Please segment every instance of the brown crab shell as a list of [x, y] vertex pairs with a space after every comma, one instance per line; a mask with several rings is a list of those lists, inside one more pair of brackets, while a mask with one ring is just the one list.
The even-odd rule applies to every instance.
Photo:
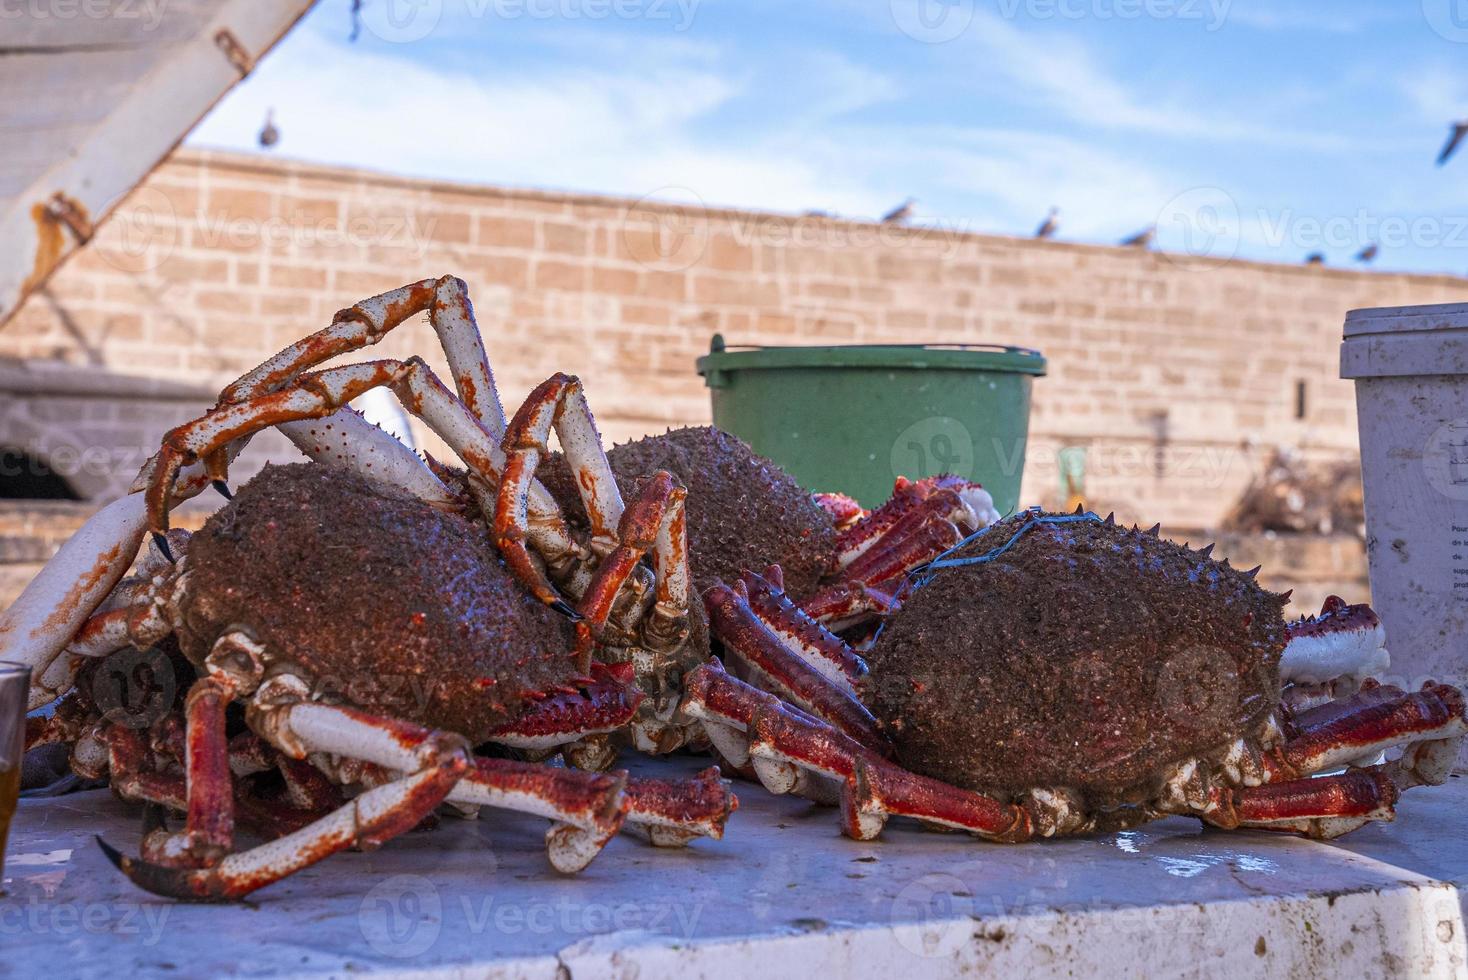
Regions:
[[[1153, 534], [1097, 521], [1033, 525], [994, 561], [939, 570], [889, 622], [871, 652], [871, 674], [867, 700], [895, 744], [898, 758], [908, 768], [959, 786], [1009, 798], [1029, 788], [1070, 788], [1099, 803], [1139, 802], [1151, 795], [1167, 767], [1192, 757], [1214, 753], [1241, 736], [1257, 733], [1279, 700], [1279, 658], [1285, 645], [1284, 597], [1262, 590], [1250, 576]], [[985, 554], [1009, 540], [1027, 518], [1020, 514], [993, 528], [954, 557]]]
[[478, 743], [494, 728], [517, 717], [530, 696], [568, 683], [576, 676], [569, 620], [535, 600], [506, 570], [483, 525], [374, 484], [345, 469], [310, 463], [266, 467], [195, 533], [188, 545], [181, 645], [191, 662], [201, 663], [217, 637], [231, 628], [243, 628], [266, 647], [273, 670], [295, 672], [328, 698], [433, 727], [456, 731]]
[[[686, 507], [691, 572], [700, 593], [718, 581], [736, 582], [744, 570], [760, 570], [775, 562], [783, 567], [787, 592], [800, 599], [810, 594], [835, 563], [835, 532], [830, 517], [789, 474], [736, 437], [711, 426], [676, 429], [613, 447], [607, 455], [623, 494], [629, 496], [643, 480], [660, 470], [669, 471], [688, 491]], [[568, 514], [585, 515], [564, 459], [557, 456], [545, 460], [537, 474]]]

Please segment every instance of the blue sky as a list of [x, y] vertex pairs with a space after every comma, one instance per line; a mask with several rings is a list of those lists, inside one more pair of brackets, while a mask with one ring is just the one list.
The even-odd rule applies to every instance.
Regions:
[[348, 42], [350, 0], [320, 0], [317, 7], [199, 127], [192, 144], [250, 150], [269, 106], [283, 137], [274, 152], [288, 157], [493, 184], [661, 197], [788, 212], [816, 209], [873, 218], [910, 196], [918, 199], [915, 222], [974, 232], [1028, 235], [1052, 205], [1060, 208], [1061, 239], [1109, 243], [1157, 222], [1159, 248], [1293, 262], [1316, 250], [1343, 266], [1366, 241], [1381, 241], [1380, 268], [1468, 273], [1468, 147], [1444, 169], [1432, 165], [1452, 119], [1468, 117], [1468, 0], [574, 0], [366, 0], [361, 38]]

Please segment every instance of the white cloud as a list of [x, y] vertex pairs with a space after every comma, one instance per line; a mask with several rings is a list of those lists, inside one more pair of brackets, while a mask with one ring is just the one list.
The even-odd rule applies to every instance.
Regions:
[[[1097, 60], [1090, 45], [1073, 35], [1025, 31], [996, 15], [977, 8], [968, 35], [983, 52], [984, 62], [1000, 74], [1005, 94], [1014, 100], [1031, 101], [1087, 128], [1143, 132], [1171, 138], [1221, 143], [1256, 142], [1316, 149], [1343, 149], [1347, 143], [1336, 136], [1260, 122], [1258, 106], [1252, 107], [1251, 117], [1239, 117], [1219, 108], [1216, 91], [1200, 95], [1184, 90], [1181, 80], [1154, 83], [1149, 90], [1123, 84], [1112, 69]], [[1121, 69], [1135, 75], [1135, 66], [1122, 65]]]
[[[910, 195], [919, 199], [918, 221], [969, 231], [1028, 234], [1051, 204], [1062, 207], [1063, 237], [1110, 242], [1151, 222], [1179, 190], [1212, 182], [1138, 136], [1155, 133], [1204, 146], [1243, 140], [1307, 144], [1316, 137], [1285, 133], [1196, 109], [1182, 95], [1123, 84], [1081, 39], [1050, 33], [1028, 34], [1007, 21], [979, 15], [965, 49], [946, 48], [919, 72], [877, 71], [832, 48], [784, 46], [778, 39], [752, 53], [690, 38], [557, 29], [515, 48], [515, 64], [498, 63], [467, 38], [431, 61], [417, 45], [345, 45], [317, 19], [295, 33], [191, 135], [194, 143], [248, 150], [269, 106], [284, 136], [278, 152], [294, 157], [416, 175], [508, 185], [701, 200], [708, 204], [797, 212], [816, 209], [872, 218]], [[956, 112], [945, 122], [945, 108], [987, 100], [1029, 116], [1008, 126], [968, 124], [986, 113]], [[923, 86], [947, 85], [929, 96]]]
[[191, 138], [194, 143], [248, 149], [265, 113], [272, 105], [283, 136], [281, 152], [323, 162], [364, 165], [400, 172], [499, 183], [571, 187], [628, 185], [636, 148], [663, 143], [689, 121], [714, 110], [735, 94], [731, 81], [712, 72], [670, 64], [643, 64], [638, 71], [611, 73], [565, 65], [534, 78], [485, 77], [360, 50], [347, 52], [307, 32], [284, 46], [200, 125]]

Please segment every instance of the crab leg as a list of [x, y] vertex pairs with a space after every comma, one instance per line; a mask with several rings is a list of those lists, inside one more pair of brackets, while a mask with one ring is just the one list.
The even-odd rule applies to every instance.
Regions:
[[874, 718], [848, 688], [833, 681], [820, 670], [786, 648], [778, 635], [770, 630], [754, 613], [746, 596], [737, 590], [719, 583], [709, 589], [704, 596], [712, 630], [724, 645], [726, 653], [752, 668], [773, 687], [775, 693], [830, 724], [868, 750], [883, 756], [890, 753], [890, 747], [878, 728]]
[[1318, 839], [1332, 839], [1372, 821], [1391, 821], [1395, 815], [1394, 806], [1400, 790], [1385, 769], [1379, 766], [1353, 770], [1337, 775], [1304, 778], [1232, 791], [1226, 817], [1204, 816], [1207, 822], [1228, 828], [1242, 827], [1300, 833]]
[[838, 533], [847, 530], [866, 517], [867, 513], [856, 500], [845, 494], [837, 492], [818, 492], [811, 495], [814, 501], [826, 511]]
[[527, 511], [536, 469], [547, 452], [550, 433], [554, 428], [570, 465], [591, 526], [591, 548], [597, 555], [608, 555], [617, 545], [616, 529], [623, 516], [624, 504], [578, 378], [558, 373], [537, 387], [517, 412], [507, 428], [503, 443], [506, 460], [493, 513], [498, 547], [513, 571], [543, 601], [553, 603], [560, 598], [529, 556], [524, 543], [529, 520]]
[[830, 629], [841, 629], [860, 622], [872, 616], [883, 617], [895, 612], [899, 605], [898, 597], [891, 592], [862, 582], [836, 582], [801, 604], [800, 608], [807, 616]]
[[287, 347], [225, 388], [220, 394], [219, 405], [237, 403], [283, 387], [301, 373], [331, 358], [373, 345], [408, 318], [425, 310], [443, 349], [461, 401], [495, 438], [503, 436], [505, 418], [464, 281], [447, 275], [439, 279], [426, 279], [369, 298], [336, 313], [331, 325]]
[[819, 621], [840, 629], [862, 620], [867, 614], [886, 615], [894, 610], [902, 587], [902, 576], [947, 551], [962, 540], [972, 518], [956, 516], [970, 513], [957, 492], [941, 488], [917, 504], [867, 547], [839, 573], [839, 579], [803, 603], [804, 610]]
[[[448, 795], [456, 803], [486, 804], [546, 816], [557, 822], [548, 834], [550, 860], [557, 869], [569, 873], [584, 867], [621, 825], [623, 778], [526, 764], [524, 770], [497, 765], [505, 760], [478, 760], [469, 780]], [[410, 723], [371, 716], [349, 708], [303, 703], [290, 707], [287, 727], [313, 751], [322, 751], [362, 759], [398, 772], [415, 769], [413, 751], [437, 733]], [[501, 785], [494, 774], [504, 772], [516, 776], [509, 784]], [[586, 848], [597, 841], [595, 851]]]
[[[897, 532], [899, 536], [913, 525], [902, 523], [916, 511], [926, 515], [941, 515], [970, 533], [999, 519], [991, 498], [981, 486], [952, 476], [943, 476], [914, 482], [899, 479], [889, 500], [840, 534], [837, 539], [838, 568], [844, 571], [869, 550], [880, 543], [887, 544], [890, 534]], [[931, 504], [927, 501], [941, 494], [943, 499]]]
[[178, 833], [151, 833], [144, 842], [143, 852], [147, 858], [168, 867], [179, 868], [211, 867], [224, 857], [232, 847], [234, 831], [234, 785], [229, 760], [229, 746], [225, 733], [225, 711], [235, 692], [234, 683], [225, 677], [212, 674], [197, 681], [187, 696], [185, 711], [187, 721], [185, 758], [187, 806], [186, 828]]
[[840, 574], [842, 579], [874, 583], [899, 575], [957, 544], [965, 535], [958, 522], [968, 526], [972, 523], [967, 510], [956, 491], [941, 488], [916, 505], [858, 557], [845, 566]]
[[[460, 400], [497, 441], [501, 437], [506, 421], [464, 283], [453, 276], [423, 281], [369, 298], [336, 314], [331, 325], [287, 347], [222, 390], [216, 407], [241, 403], [290, 385], [304, 371], [331, 358], [373, 345], [409, 317], [426, 309], [447, 358]], [[300, 421], [283, 422], [279, 427], [308, 457], [349, 466], [365, 476], [397, 485], [429, 503], [451, 504], [452, 494], [412, 451], [350, 410], [342, 407], [316, 424]], [[227, 465], [226, 452], [216, 449], [205, 460], [210, 479], [223, 482]], [[157, 456], [144, 467], [135, 490], [151, 481]], [[230, 446], [236, 453], [249, 439], [245, 435]]]
[[719, 750], [736, 739], [745, 743], [745, 752], [765, 785], [773, 792], [788, 792], [795, 786], [801, 769], [839, 780], [843, 786], [841, 798], [844, 832], [857, 839], [870, 839], [879, 834], [889, 814], [903, 815], [1005, 841], [1016, 841], [1052, 831], [1026, 807], [1004, 803], [902, 770], [827, 724], [782, 703], [777, 697], [735, 680], [712, 660], [686, 675], [683, 710], [704, 723]]
[[671, 647], [681, 643], [686, 633], [689, 603], [689, 581], [684, 503], [687, 493], [668, 472], [660, 471], [645, 483], [619, 522], [616, 547], [602, 562], [580, 601], [577, 610], [595, 634], [603, 627], [621, 590], [644, 556], [652, 554], [656, 583], [656, 607], [647, 631], [652, 637], [666, 639]]
[[1462, 738], [1468, 731], [1463, 693], [1454, 687], [1428, 682], [1419, 692], [1407, 693], [1392, 687], [1372, 684], [1350, 698], [1300, 713], [1293, 718], [1291, 736], [1266, 760], [1276, 777], [1317, 773], [1404, 743]]
[[911, 482], [900, 478], [889, 501], [838, 534], [836, 544], [838, 556], [836, 581], [800, 605], [809, 616], [836, 630], [874, 616], [885, 616], [895, 610], [900, 593], [902, 576], [960, 542], [965, 536], [998, 520], [991, 497], [978, 485], [950, 475]]
[[[208, 455], [242, 437], [283, 422], [326, 417], [365, 391], [378, 386], [390, 387], [408, 410], [422, 418], [471, 467], [471, 484], [486, 508], [493, 504], [492, 488], [499, 484], [505, 458], [495, 441], [442, 384], [420, 358], [404, 361], [386, 360], [347, 365], [298, 376], [289, 387], [218, 408], [199, 419], [176, 428], [166, 436], [146, 494], [150, 527], [156, 535], [167, 528], [167, 513], [162, 504], [179, 468], [186, 462]], [[547, 562], [574, 556], [577, 550], [561, 515], [542, 487], [529, 495], [528, 535]]]
[[[1213, 789], [1206, 804], [1193, 810], [1195, 816], [1215, 825], [1231, 828], [1237, 826], [1300, 833], [1319, 839], [1335, 838], [1371, 821], [1392, 821], [1399, 792], [1420, 785], [1441, 784], [1448, 776], [1462, 739], [1468, 732], [1462, 691], [1430, 682], [1414, 694], [1370, 682], [1353, 697], [1298, 713], [1287, 725], [1292, 737], [1261, 758], [1267, 782], [1263, 786]], [[1402, 757], [1390, 763], [1359, 768], [1350, 767], [1338, 774], [1319, 776], [1310, 775], [1406, 743]]]
[[727, 818], [738, 806], [738, 801], [716, 765], [702, 770], [691, 779], [629, 778], [626, 789], [627, 807], [627, 823], [644, 832], [655, 846], [681, 846], [699, 835], [721, 840]]
[[763, 576], [747, 571], [742, 578], [750, 609], [765, 627], [777, 636], [788, 649], [797, 653], [811, 666], [853, 697], [857, 697], [856, 687], [868, 673], [866, 662], [840, 639], [790, 601], [783, 591], [782, 570], [775, 564]]
[[296, 832], [245, 852], [229, 855], [212, 867], [201, 869], [177, 869], [124, 856], [98, 838], [106, 857], [140, 888], [167, 897], [190, 900], [220, 901], [237, 899], [352, 846], [377, 847], [413, 828], [436, 807], [464, 773], [469, 762], [462, 748], [421, 771], [367, 791], [325, 817]]
[[555, 748], [586, 736], [616, 731], [631, 721], [645, 695], [636, 688], [630, 665], [609, 666], [594, 662], [590, 667], [593, 680], [584, 690], [562, 691], [532, 703], [519, 717], [491, 733], [489, 741], [515, 748], [537, 750]]
[[[213, 900], [238, 898], [351, 846], [377, 847], [415, 826], [442, 801], [495, 806], [546, 816], [556, 821], [547, 833], [548, 855], [556, 869], [569, 873], [585, 866], [622, 825], [624, 775], [610, 776], [490, 759], [470, 759], [465, 741], [459, 736], [347, 708], [304, 701], [272, 702], [252, 705], [260, 728], [277, 747], [294, 759], [316, 752], [364, 761], [405, 775], [365, 792], [337, 810], [297, 832], [247, 852], [232, 854], [206, 869], [175, 869], [124, 857], [103, 843], [104, 852], [130, 879], [144, 889], [172, 897]], [[301, 684], [278, 676], [270, 682], [276, 692]]]
[[597, 774], [501, 759], [477, 758], [466, 776], [447, 796], [450, 802], [517, 810], [550, 818], [553, 823], [546, 836], [548, 857], [555, 870], [571, 875], [587, 866], [618, 831], [625, 817], [626, 773]]
[[[29, 710], [47, 703], [67, 686], [67, 675], [76, 665], [69, 657], [58, 667], [53, 667], [58, 655], [78, 638], [89, 644], [99, 638], [77, 636], [97, 608], [108, 598], [136, 558], [148, 517], [143, 497], [131, 494], [108, 505], [90, 518], [53, 556], [10, 607], [0, 614], [0, 659], [30, 665], [35, 679], [29, 698]], [[160, 507], [165, 509], [198, 493], [208, 483], [200, 466], [190, 466], [181, 470], [171, 494], [161, 497]]]

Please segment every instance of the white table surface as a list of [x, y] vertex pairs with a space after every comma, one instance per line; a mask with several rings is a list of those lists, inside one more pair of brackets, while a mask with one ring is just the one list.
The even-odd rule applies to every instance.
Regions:
[[[445, 820], [436, 831], [411, 834], [374, 853], [341, 854], [232, 906], [182, 905], [141, 893], [108, 864], [91, 837], [100, 833], [125, 851], [138, 845], [139, 811], [101, 791], [22, 803], [12, 835], [0, 914], [0, 976], [109, 978], [241, 975], [635, 977], [925, 977], [991, 969], [998, 975], [1212, 975], [1468, 976], [1461, 888], [1468, 885], [1468, 779], [1454, 778], [1446, 786], [1407, 793], [1396, 825], [1368, 827], [1334, 845], [1260, 833], [1223, 833], [1180, 818], [1098, 838], [1009, 846], [923, 831], [894, 820], [879, 842], [857, 843], [838, 836], [836, 812], [744, 785], [725, 840], [663, 851], [620, 837], [581, 875], [567, 879], [549, 870], [541, 841], [546, 821], [487, 809], [478, 821]], [[664, 773], [679, 762], [638, 764]]]

